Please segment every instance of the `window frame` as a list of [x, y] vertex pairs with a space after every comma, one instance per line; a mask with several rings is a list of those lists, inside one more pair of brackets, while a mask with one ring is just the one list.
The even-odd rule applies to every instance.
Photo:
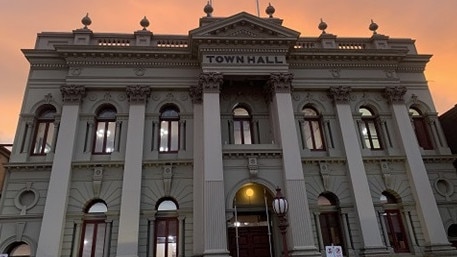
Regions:
[[[38, 156], [45, 155], [53, 150], [53, 140], [55, 129], [55, 124], [56, 109], [52, 106], [47, 106], [41, 110], [35, 120], [35, 127], [34, 134], [32, 142], [31, 155]], [[39, 132], [42, 137], [41, 137], [41, 142], [37, 147], [37, 143], [39, 136]], [[49, 151], [46, 151], [46, 147], [49, 143]], [[39, 128], [43, 128], [44, 125], [44, 130]], [[40, 151], [36, 151], [37, 148]]]
[[330, 192], [324, 192], [318, 196], [317, 202], [319, 210], [319, 215], [318, 220], [321, 233], [321, 237], [323, 241], [323, 245], [330, 245], [334, 243], [335, 237], [339, 237], [339, 242], [344, 254], [346, 255], [346, 240], [343, 228], [343, 223], [341, 219], [341, 213], [339, 209], [339, 202], [337, 196]]
[[[159, 122], [159, 138], [158, 142], [159, 146], [159, 153], [177, 153], [180, 149], [181, 132], [180, 123], [180, 111], [178, 107], [174, 105], [167, 105], [162, 107], [160, 111]], [[177, 114], [174, 116], [163, 115], [169, 112], [173, 112]], [[164, 130], [168, 131], [165, 137], [166, 140], [163, 139], [163, 134], [162, 134]], [[174, 134], [174, 126], [177, 131], [175, 136]]]
[[[381, 195], [381, 201], [383, 204], [383, 210], [382, 217], [384, 220], [386, 227], [386, 232], [387, 236], [386, 240], [388, 240], [390, 245], [393, 249], [395, 253], [407, 253], [411, 252], [409, 244], [409, 236], [406, 230], [403, 220], [402, 214], [399, 207], [399, 202], [396, 197], [392, 194], [384, 190]], [[403, 241], [399, 240], [399, 235], [405, 238]], [[403, 246], [401, 242], [403, 242]]]
[[[151, 228], [153, 231], [153, 238], [150, 239], [152, 254], [152, 256], [157, 257], [166, 257], [170, 256], [168, 252], [169, 252], [169, 244], [174, 243], [175, 246], [176, 256], [178, 256], [181, 250], [180, 239], [181, 241], [180, 228], [181, 224], [178, 218], [178, 211], [179, 207], [176, 201], [169, 197], [165, 197], [156, 203], [155, 210], [157, 211], [155, 215], [153, 227]], [[169, 236], [171, 232], [173, 232], [174, 240], [176, 242], [169, 242], [170, 238], [167, 236], [165, 237], [164, 248], [164, 255], [158, 255], [158, 252], [159, 226], [165, 222], [165, 233]], [[174, 226], [174, 230], [170, 231], [170, 224]]]
[[[309, 106], [305, 106], [302, 110], [303, 118], [303, 122], [302, 126], [305, 146], [312, 151], [325, 151], [326, 147], [323, 128], [322, 123], [322, 118], [318, 111], [313, 107]], [[305, 110], [311, 110], [315, 115], [308, 115]], [[311, 146], [308, 142], [308, 138], [307, 131], [310, 133], [309, 137], [311, 141]], [[318, 147], [317, 145], [317, 140], [320, 140], [322, 146]]]
[[414, 107], [410, 107], [409, 112], [411, 116], [413, 128], [417, 139], [417, 141], [420, 147], [425, 150], [433, 150], [434, 148], [433, 142], [427, 125], [426, 119], [422, 112], [418, 108]]
[[[107, 237], [111, 236], [107, 234], [110, 224], [106, 220], [107, 204], [103, 201], [99, 200], [95, 200], [86, 208], [83, 220], [80, 238], [78, 257], [94, 257], [98, 256], [96, 251], [99, 249], [103, 249], [102, 256], [106, 256], [105, 251], [109, 250], [106, 245]], [[92, 233], [90, 237], [91, 242], [90, 251], [90, 255], [85, 255], [84, 251], [86, 239], [88, 239], [86, 233], [88, 230], [89, 226], [94, 226], [90, 229], [92, 229]], [[91, 208], [99, 204], [103, 204], [105, 208], [101, 211], [93, 210], [95, 209]], [[103, 234], [103, 238], [100, 240], [98, 236]], [[101, 234], [98, 233], [101, 228], [103, 230]]]
[[[378, 118], [375, 114], [372, 109], [366, 106], [359, 107], [359, 112], [361, 116], [361, 124], [360, 131], [362, 139], [362, 143], [364, 147], [371, 150], [382, 150], [384, 149], [381, 131], [379, 125]], [[362, 111], [363, 109], [369, 112], [370, 115], [367, 115]], [[376, 146], [376, 141], [378, 146]]]
[[[8, 246], [6, 251], [8, 255], [8, 256], [13, 257], [28, 257], [32, 256], [32, 249], [30, 245], [26, 242], [22, 241], [18, 241], [13, 243]], [[26, 246], [28, 251], [29, 251], [29, 255], [11, 255], [14, 254], [14, 250], [15, 251], [21, 247], [22, 246]]]
[[[93, 138], [93, 146], [92, 153], [99, 155], [108, 155], [115, 151], [116, 143], [116, 119], [117, 111], [115, 107], [111, 105], [107, 105], [102, 107], [97, 113], [95, 120], [95, 129]], [[103, 131], [103, 135], [99, 136], [99, 128], [102, 127]], [[109, 147], [108, 148], [108, 143], [112, 145], [111, 151], [108, 151]], [[99, 145], [99, 137], [101, 138], [101, 145]], [[112, 130], [112, 136], [108, 132]], [[106, 113], [107, 117], [103, 117]], [[97, 150], [100, 148], [102, 150]], [[109, 138], [112, 137], [112, 139]]]
[[[247, 145], [254, 144], [253, 138], [252, 117], [249, 109], [241, 105], [236, 105], [232, 110], [233, 133], [233, 144], [240, 145]], [[236, 110], [241, 110], [247, 114], [245, 115], [236, 114]], [[249, 126], [247, 129], [245, 128], [246, 124]], [[237, 125], [239, 128], [238, 130], [236, 129]], [[247, 131], [250, 134], [246, 134]], [[248, 140], [250, 142], [245, 142]]]

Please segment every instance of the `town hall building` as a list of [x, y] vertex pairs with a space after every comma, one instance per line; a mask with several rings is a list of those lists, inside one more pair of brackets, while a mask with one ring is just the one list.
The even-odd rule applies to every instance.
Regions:
[[[284, 26], [271, 5], [266, 8], [267, 18], [243, 12], [227, 17], [212, 17], [213, 7], [207, 4], [198, 27], [183, 35], [160, 35], [148, 30], [149, 22], [146, 16], [140, 23], [141, 29], [129, 34], [92, 32], [90, 16], [82, 18], [83, 28], [68, 32], [39, 32], [34, 48], [22, 50], [30, 68], [14, 144], [5, 171], [5, 182], [0, 201], [0, 252], [6, 256], [67, 257], [232, 257], [328, 256], [330, 248], [340, 250], [340, 256], [457, 256], [457, 176], [453, 163], [455, 159], [446, 142], [424, 73], [431, 55], [418, 53], [413, 39], [393, 38], [377, 33], [378, 25], [372, 21], [366, 38], [339, 37], [326, 32], [327, 25], [323, 20], [317, 27], [322, 31], [319, 37], [302, 36], [299, 32]], [[287, 200], [287, 206], [274, 204], [277, 199]]]

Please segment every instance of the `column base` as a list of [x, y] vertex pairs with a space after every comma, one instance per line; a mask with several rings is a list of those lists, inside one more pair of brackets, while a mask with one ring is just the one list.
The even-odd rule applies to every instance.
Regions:
[[214, 249], [210, 250], [205, 250], [202, 256], [205, 257], [230, 257], [230, 252], [228, 250], [222, 249]]
[[444, 257], [453, 257], [457, 256], [457, 249], [451, 246], [451, 244], [432, 244], [434, 245], [429, 245], [424, 247], [424, 256], [427, 257], [433, 257], [437, 256]]
[[361, 250], [359, 256], [368, 257], [388, 257], [392, 255], [388, 248], [381, 246], [383, 247], [368, 247]]
[[296, 247], [290, 251], [289, 256], [298, 257], [322, 257], [322, 253], [314, 246], [309, 246], [305, 247]]

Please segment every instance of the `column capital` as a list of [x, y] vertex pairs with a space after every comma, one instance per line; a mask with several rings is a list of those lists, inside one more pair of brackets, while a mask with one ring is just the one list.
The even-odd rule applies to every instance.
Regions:
[[189, 94], [191, 98], [193, 103], [196, 104], [201, 104], [203, 100], [203, 90], [201, 85], [200, 84], [198, 85], [192, 85], [189, 90]]
[[202, 88], [202, 92], [208, 92], [219, 93], [221, 85], [222, 85], [223, 81], [223, 76], [221, 73], [217, 72], [206, 72], [200, 74], [198, 85]]
[[293, 79], [294, 75], [291, 73], [271, 73], [268, 81], [269, 89], [273, 93], [280, 93], [278, 92], [286, 93], [290, 93], [293, 89], [291, 83]]
[[352, 90], [351, 87], [348, 87], [340, 86], [338, 87], [330, 87], [328, 92], [328, 96], [333, 99], [334, 102], [337, 103], [348, 103], [350, 99], [350, 94]]
[[80, 85], [63, 85], [65, 86], [61, 86], [60, 90], [62, 94], [62, 99], [64, 103], [69, 103], [78, 104], [80, 103], [82, 99], [86, 94], [85, 87]]
[[386, 87], [384, 93], [384, 98], [386, 98], [389, 104], [390, 103], [404, 103], [404, 96], [407, 90], [406, 87], [402, 86], [397, 86], [393, 87]]
[[146, 103], [148, 98], [151, 94], [151, 90], [149, 86], [144, 86], [137, 85], [133, 86], [127, 86], [126, 88], [126, 92], [128, 99], [130, 103]]

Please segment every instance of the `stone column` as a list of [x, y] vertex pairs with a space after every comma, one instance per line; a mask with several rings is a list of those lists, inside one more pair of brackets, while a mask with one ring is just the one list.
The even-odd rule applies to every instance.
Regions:
[[331, 87], [329, 91], [329, 97], [333, 98], [337, 115], [338, 121], [340, 125], [344, 149], [346, 154], [348, 174], [352, 187], [352, 191], [354, 198], [354, 204], [360, 227], [360, 237], [363, 243], [361, 256], [377, 256], [381, 254], [388, 256], [388, 252], [383, 242], [370, 192], [368, 181], [364, 165], [357, 131], [349, 102], [351, 89], [348, 87]]
[[125, 156], [124, 172], [122, 190], [118, 236], [116, 256], [121, 257], [138, 257], [139, 228], [140, 207], [142, 172], [143, 149], [144, 141], [145, 106], [148, 98], [151, 92], [150, 88], [145, 86], [128, 86], [126, 92], [130, 103]]
[[69, 190], [72, 166], [72, 158], [75, 145], [76, 131], [78, 127], [79, 115], [79, 105], [82, 99], [85, 95], [85, 87], [73, 85], [71, 86], [62, 86], [61, 89], [63, 105], [60, 127], [50, 176], [40, 233], [36, 254], [36, 257], [50, 257], [61, 256], [61, 250]]
[[272, 73], [268, 82], [268, 87], [272, 102], [272, 116], [276, 118], [276, 136], [280, 141], [283, 157], [284, 187], [285, 195], [289, 202], [288, 220], [290, 225], [288, 229], [290, 239], [288, 243], [293, 256], [322, 256], [316, 247], [312, 230], [312, 221], [308, 201], [301, 159], [299, 141], [297, 131], [294, 114], [291, 95], [291, 83], [294, 75], [287, 73]]
[[[198, 238], [200, 239], [204, 238], [204, 212], [203, 210], [204, 202], [203, 198], [204, 194], [203, 185], [204, 181], [203, 168], [203, 160], [202, 156], [203, 150], [203, 140], [204, 136], [203, 127], [203, 94], [201, 85], [195, 85], [190, 88], [189, 94], [191, 97], [193, 104], [193, 182], [193, 231], [192, 236], [194, 239]], [[205, 248], [204, 240], [194, 240], [193, 243], [193, 256], [202, 256]]]
[[204, 183], [203, 187], [204, 211], [204, 249], [203, 256], [229, 256], [229, 252], [227, 246], [227, 238], [225, 212], [225, 197], [223, 172], [221, 130], [220, 105], [220, 87], [223, 81], [223, 76], [219, 73], [201, 73], [199, 80], [199, 85], [202, 89], [203, 111], [203, 171]]
[[416, 209], [419, 219], [426, 244], [424, 252], [432, 256], [457, 256], [457, 250], [450, 246], [433, 192], [427, 172], [420, 152], [419, 147], [414, 130], [410, 122], [408, 110], [404, 102], [403, 96], [406, 92], [406, 87], [389, 87], [385, 89], [385, 97], [390, 104], [397, 131], [400, 135], [400, 142], [403, 147], [406, 157], [406, 170], [411, 191], [416, 204]]

